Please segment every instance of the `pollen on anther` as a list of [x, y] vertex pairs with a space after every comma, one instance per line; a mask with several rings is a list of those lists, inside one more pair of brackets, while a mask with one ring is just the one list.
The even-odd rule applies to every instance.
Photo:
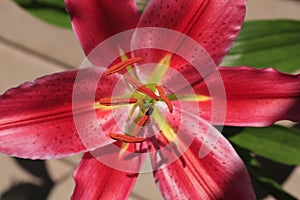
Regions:
[[135, 98], [103, 98], [99, 100], [99, 102], [101, 105], [110, 106], [117, 105], [132, 104], [137, 102], [137, 99]]
[[113, 66], [106, 70], [105, 75], [110, 75], [114, 73], [119, 72], [126, 68], [128, 66], [134, 63], [141, 61], [141, 58], [139, 57], [133, 57], [135, 58], [131, 58], [121, 62]]
[[142, 138], [128, 135], [120, 134], [113, 133], [109, 133], [109, 135], [112, 139], [127, 143], [140, 143], [146, 141], [147, 138]]

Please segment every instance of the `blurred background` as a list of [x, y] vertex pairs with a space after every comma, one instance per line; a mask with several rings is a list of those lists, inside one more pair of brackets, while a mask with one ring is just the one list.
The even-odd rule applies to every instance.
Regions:
[[[0, 93], [27, 80], [32, 80], [40, 76], [64, 70], [79, 67], [85, 56], [73, 34], [72, 30], [53, 26], [33, 16], [17, 5], [15, 1], [7, 0], [0, 0]], [[74, 187], [72, 176], [75, 167], [80, 159], [81, 155], [63, 159], [45, 161], [31, 161], [16, 159], [0, 154], [0, 192], [1, 200], [23, 200], [27, 199], [34, 200], [40, 200], [47, 199], [51, 200], [64, 199], [69, 199]], [[247, 13], [247, 20], [268, 19], [293, 19], [300, 20], [300, 1], [294, 0], [248, 0]], [[140, 177], [132, 194], [130, 199], [138, 199], [142, 200], [147, 199], [161, 199], [159, 192], [156, 188], [151, 174], [142, 174]], [[283, 184], [283, 188], [296, 198], [300, 198], [300, 167], [291, 168], [285, 167], [274, 168], [270, 165], [270, 170], [275, 170], [279, 175], [282, 169], [283, 178], [279, 181], [285, 180]], [[259, 198], [268, 199], [275, 199], [270, 196], [262, 197]]]

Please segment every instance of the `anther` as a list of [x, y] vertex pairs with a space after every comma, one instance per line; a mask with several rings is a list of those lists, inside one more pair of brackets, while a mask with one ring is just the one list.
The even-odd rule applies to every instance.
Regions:
[[114, 73], [118, 72], [124, 69], [128, 66], [134, 63], [141, 61], [141, 58], [139, 57], [134, 57], [136, 58], [131, 58], [121, 62], [115, 65], [114, 65], [108, 69], [106, 70], [105, 75], [110, 75]]
[[102, 105], [108, 106], [121, 105], [132, 104], [137, 102], [137, 99], [135, 98], [103, 98], [99, 100], [99, 103]]
[[150, 116], [145, 115], [141, 117], [138, 121], [136, 125], [142, 127], [144, 127], [150, 119]]
[[158, 98], [154, 92], [138, 81], [132, 77], [128, 74], [126, 74], [124, 75], [126, 79], [130, 84], [131, 85], [137, 90], [142, 93], [143, 93], [152, 98], [156, 100], [158, 100]]
[[150, 119], [150, 117], [153, 111], [153, 108], [151, 107], [146, 111], [145, 115], [144, 115], [139, 119], [134, 128], [132, 135], [134, 136], [138, 135], [142, 127], [146, 127], [145, 126], [148, 122]]
[[127, 143], [140, 143], [146, 141], [147, 138], [141, 138], [133, 136], [121, 134], [111, 133], [109, 133], [109, 135], [112, 139]]
[[173, 111], [173, 106], [171, 102], [165, 95], [164, 91], [162, 87], [157, 85], [156, 87], [158, 91], [159, 95], [161, 98], [166, 104], [168, 108], [170, 113], [174, 112]]

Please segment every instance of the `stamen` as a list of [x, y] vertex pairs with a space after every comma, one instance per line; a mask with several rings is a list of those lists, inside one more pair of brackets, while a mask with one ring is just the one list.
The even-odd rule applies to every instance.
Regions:
[[144, 127], [148, 121], [149, 121], [150, 117], [146, 115], [145, 115], [141, 118], [140, 119], [137, 123], [137, 126]]
[[103, 98], [99, 100], [99, 103], [102, 105], [108, 106], [121, 105], [132, 104], [137, 102], [137, 99], [135, 98]]
[[173, 106], [171, 102], [165, 95], [164, 91], [162, 87], [157, 85], [156, 87], [161, 98], [166, 104], [168, 108], [170, 113], [174, 112], [173, 111]]
[[137, 90], [156, 100], [158, 100], [158, 98], [154, 92], [141, 83], [137, 80], [133, 78], [128, 74], [126, 74], [124, 75], [127, 81]]
[[134, 128], [132, 135], [134, 136], [138, 135], [138, 134], [143, 126], [144, 128], [145, 126], [150, 119], [150, 117], [153, 111], [153, 108], [151, 107], [146, 111], [145, 115], [140, 118]]
[[133, 136], [121, 134], [109, 133], [109, 135], [112, 139], [127, 143], [140, 143], [146, 141], [147, 138], [141, 138]]
[[105, 75], [110, 75], [114, 73], [118, 72], [124, 69], [129, 65], [133, 64], [133, 63], [141, 61], [141, 58], [139, 57], [134, 57], [136, 58], [131, 58], [127, 60], [121, 62], [113, 66], [106, 70]]

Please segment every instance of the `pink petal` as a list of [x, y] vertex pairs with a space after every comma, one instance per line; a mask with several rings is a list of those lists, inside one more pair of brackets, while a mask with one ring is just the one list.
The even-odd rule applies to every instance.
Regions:
[[[80, 70], [83, 78], [76, 80], [78, 84], [74, 86], [74, 82], [79, 70], [67, 71], [46, 76], [38, 79], [32, 82], [26, 82], [16, 88], [12, 88], [0, 96], [0, 152], [15, 156], [34, 159], [38, 159], [57, 158], [84, 151], [110, 143], [112, 140], [101, 132], [98, 124], [102, 124], [104, 128], [110, 130], [113, 125], [111, 111], [107, 110], [97, 110], [96, 115], [94, 110], [94, 101], [89, 102], [86, 97], [94, 94], [92, 101], [96, 97], [92, 85], [96, 84], [97, 89], [96, 98], [111, 96], [112, 87], [119, 78], [113, 75], [110, 79], [102, 78], [98, 87], [98, 74], [104, 70], [100, 68], [88, 68]], [[75, 90], [80, 93], [80, 97], [75, 102], [72, 98]], [[74, 122], [75, 116], [78, 121], [83, 122], [75, 126]], [[72, 100], [76, 103], [72, 106]], [[91, 118], [95, 114], [95, 119]], [[99, 118], [97, 122], [97, 114]]]
[[[172, 0], [168, 1], [160, 0], [151, 0], [148, 4], [139, 22], [138, 27], [161, 27], [175, 30], [187, 35], [194, 39], [202, 45], [214, 60], [217, 65], [220, 63], [229, 50], [233, 42], [236, 38], [239, 32], [245, 16], [245, 0], [231, 0], [223, 1], [217, 0], [198, 0], [194, 1], [178, 0]], [[152, 40], [156, 40], [155, 36]]]
[[[106, 165], [101, 162], [93, 156], [95, 154], [86, 153], [83, 158], [81, 162], [74, 173], [74, 177], [76, 184], [72, 198], [74, 200], [79, 200], [86, 199], [90, 200], [107, 199], [127, 199], [133, 187], [135, 182], [138, 175], [137, 173], [130, 173], [117, 170]], [[112, 157], [111, 155], [110, 159], [118, 161], [118, 157]], [[104, 146], [104, 149], [99, 149], [99, 151], [106, 151]]]
[[139, 14], [134, 0], [110, 1], [112, 0], [65, 0], [67, 10], [71, 16], [73, 28], [78, 39], [86, 55], [87, 55], [100, 43], [106, 39], [114, 35], [126, 30], [130, 29], [135, 28], [138, 22], [139, 18]]
[[[162, 167], [154, 172], [154, 176], [157, 184], [162, 194], [165, 199], [235, 199], [239, 200], [256, 199], [249, 176], [243, 163], [230, 144], [217, 130], [212, 127], [207, 126], [207, 123], [203, 123], [199, 120], [199, 129], [195, 129], [195, 127], [191, 127], [183, 122], [181, 125], [185, 131], [184, 137], [180, 137], [180, 141], [175, 145], [171, 146], [165, 150], [161, 149], [161, 155], [151, 156], [152, 166], [162, 165]], [[177, 154], [178, 159], [174, 162], [165, 166], [162, 157], [167, 161], [170, 159], [170, 154], [176, 154], [180, 150], [189, 147], [180, 158]], [[207, 148], [207, 153], [203, 157], [202, 150]], [[153, 145], [156, 150], [158, 142], [154, 140]], [[169, 121], [172, 125], [179, 126], [175, 121]], [[179, 118], [181, 117], [176, 115], [172, 117]], [[213, 132], [207, 132], [208, 129]]]
[[[225, 88], [227, 97], [226, 102], [227, 106], [226, 113], [225, 125], [242, 126], [268, 126], [279, 120], [285, 120], [300, 121], [300, 75], [291, 75], [282, 73], [270, 68], [261, 70], [247, 67], [220, 67], [219, 71], [221, 74]], [[210, 120], [211, 110], [210, 101], [205, 102], [200, 102], [199, 106], [202, 110], [201, 117]], [[209, 94], [204, 83], [196, 84], [194, 88], [198, 94], [210, 95]], [[216, 85], [221, 83], [214, 76], [210, 76], [204, 81], [212, 87], [218, 86]], [[214, 121], [214, 124], [222, 124], [222, 119]]]

